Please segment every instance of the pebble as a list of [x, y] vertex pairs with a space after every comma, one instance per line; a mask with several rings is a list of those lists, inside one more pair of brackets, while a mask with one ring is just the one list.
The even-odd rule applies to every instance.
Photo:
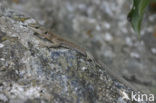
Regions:
[[130, 55], [132, 58], [140, 58], [140, 55], [139, 54], [135, 52], [131, 52]]
[[0, 94], [0, 101], [7, 102], [8, 100], [8, 99], [4, 94]]
[[100, 31], [101, 29], [100, 25], [97, 25], [96, 28], [97, 31]]
[[151, 50], [153, 54], [156, 54], [156, 48], [152, 48]]
[[87, 8], [88, 7], [84, 4], [80, 4], [79, 3], [78, 8], [82, 10], [86, 10]]
[[104, 56], [107, 57], [111, 58], [115, 57], [115, 54], [110, 50], [108, 50], [104, 52]]
[[156, 19], [156, 15], [151, 16], [153, 15], [149, 16], [149, 21], [152, 22]]
[[67, 3], [66, 7], [68, 11], [73, 12], [74, 10], [73, 6], [71, 4]]
[[106, 41], [112, 41], [113, 39], [113, 38], [110, 33], [106, 32], [108, 33], [105, 33], [104, 38]]
[[5, 61], [5, 59], [4, 58], [0, 58], [1, 61]]
[[130, 37], [126, 37], [125, 42], [126, 40], [126, 44], [129, 46], [132, 46], [133, 45], [132, 40]]
[[80, 68], [84, 71], [88, 68], [85, 67]]
[[111, 25], [109, 23], [105, 22], [104, 21], [103, 25], [106, 29], [110, 29]]
[[151, 32], [149, 33], [153, 32], [153, 27], [148, 27], [147, 30], [147, 32]]
[[4, 46], [1, 42], [0, 44], [0, 48], [3, 48]]

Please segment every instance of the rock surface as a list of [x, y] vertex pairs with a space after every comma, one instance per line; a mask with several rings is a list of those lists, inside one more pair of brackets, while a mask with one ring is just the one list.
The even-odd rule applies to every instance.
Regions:
[[35, 36], [33, 31], [26, 27], [29, 23], [36, 23], [36, 20], [22, 14], [13, 10], [8, 9], [0, 18], [0, 79], [0, 102], [5, 103], [131, 103], [131, 101], [127, 99], [130, 98], [131, 89], [118, 81], [112, 77], [106, 70], [106, 68], [98, 65], [93, 61], [88, 59], [79, 53], [73, 50], [66, 48], [61, 47], [59, 48], [52, 48], [40, 47], [39, 43], [44, 41], [36, 35]]
[[156, 95], [156, 51], [156, 34], [153, 33], [156, 19], [156, 15], [147, 10], [144, 21], [143, 22], [141, 34], [141, 38], [142, 39], [138, 40], [138, 36], [134, 32], [131, 27], [127, 19], [127, 15], [130, 9], [131, 4], [130, 1], [122, 0], [62, 0], [8, 0], [10, 4], [9, 6], [17, 10], [25, 12], [29, 14], [34, 18], [39, 21], [39, 23], [59, 34], [67, 38], [69, 38], [78, 44], [83, 45], [82, 47], [86, 47], [88, 51], [92, 53], [96, 59], [100, 61], [109, 67], [111, 71], [112, 71], [122, 78], [126, 79], [127, 81], [136, 86], [142, 90], [149, 92]]

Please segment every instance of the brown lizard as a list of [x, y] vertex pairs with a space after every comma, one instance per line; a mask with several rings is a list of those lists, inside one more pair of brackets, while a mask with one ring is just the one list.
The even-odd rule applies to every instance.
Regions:
[[[75, 44], [71, 42], [66, 40], [58, 35], [55, 34], [48, 30], [43, 27], [42, 27], [37, 24], [29, 24], [28, 27], [31, 28], [31, 29], [42, 37], [50, 41], [51, 42], [53, 42], [49, 45], [45, 44], [42, 44], [47, 47], [57, 47], [61, 46], [67, 48], [73, 49], [79, 52], [85, 56], [88, 58], [86, 59], [93, 60], [95, 59], [89, 54], [91, 53], [89, 53], [82, 48]], [[129, 85], [129, 83], [124, 80], [120, 77], [108, 69], [106, 69], [112, 77], [117, 78], [118, 78], [119, 81], [122, 82], [127, 86], [128, 86], [134, 90], [135, 90], [133, 86]], [[96, 62], [97, 65], [101, 67], [105, 67], [105, 66], [101, 64]]]
[[40, 26], [37, 24], [29, 24], [28, 27], [32, 29], [32, 30], [38, 34], [43, 38], [47, 39], [48, 41], [53, 42], [49, 45], [45, 44], [41, 44], [43, 45], [50, 48], [51, 47], [63, 47], [72, 49], [78, 51], [76, 52], [80, 52], [82, 55], [87, 56], [88, 52], [84, 51], [86, 50], [82, 48], [75, 44], [71, 42], [66, 40], [60, 36], [55, 34], [49, 30], [45, 29], [45, 28]]

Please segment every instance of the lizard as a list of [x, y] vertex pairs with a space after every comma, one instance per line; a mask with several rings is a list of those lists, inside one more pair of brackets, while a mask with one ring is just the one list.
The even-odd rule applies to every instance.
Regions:
[[46, 39], [51, 42], [53, 43], [47, 44], [42, 44], [42, 45], [50, 48], [53, 47], [53, 48], [58, 47], [63, 47], [67, 48], [72, 49], [82, 54], [83, 55], [88, 57], [88, 55], [91, 55], [87, 53], [89, 52], [86, 52], [86, 50], [77, 45], [70, 41], [69, 41], [58, 35], [43, 27], [37, 24], [28, 24], [28, 28], [32, 29], [35, 33], [39, 34], [42, 38]]
[[[66, 48], [73, 49], [87, 57], [88, 60], [93, 60], [95, 62], [93, 57], [92, 54], [91, 56], [89, 52], [85, 51], [86, 50], [77, 45], [67, 40], [56, 34], [55, 34], [52, 32], [48, 30], [43, 27], [38, 25], [39, 24], [29, 24], [28, 27], [34, 31], [34, 32], [38, 34], [42, 37], [46, 39], [51, 42], [53, 43], [51, 44], [42, 44], [45, 46], [50, 48], [51, 47], [59, 47], [61, 46]], [[124, 83], [127, 86], [133, 89], [134, 90], [136, 90], [136, 88], [135, 88], [127, 82], [127, 81], [120, 77], [116, 74], [111, 72], [108, 68], [106, 69], [109, 74], [114, 78], [117, 78], [120, 82]], [[104, 67], [106, 66], [102, 65], [102, 63], [96, 62], [96, 65], [100, 67]]]

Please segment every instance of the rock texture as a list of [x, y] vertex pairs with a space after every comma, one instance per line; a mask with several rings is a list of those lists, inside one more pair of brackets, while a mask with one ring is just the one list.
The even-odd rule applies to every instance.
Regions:
[[65, 37], [69, 38], [78, 44], [83, 45], [82, 47], [86, 47], [88, 51], [89, 51], [100, 61], [108, 66], [112, 71], [128, 81], [132, 84], [143, 90], [148, 91], [151, 93], [156, 95], [156, 51], [156, 33], [153, 33], [156, 19], [156, 15], [147, 10], [144, 21], [143, 22], [141, 34], [141, 38], [139, 41], [137, 35], [132, 29], [132, 28], [127, 20], [127, 15], [130, 9], [131, 3], [132, 0], [8, 0], [10, 5], [8, 6], [17, 10], [25, 12], [29, 14], [34, 18], [39, 21], [39, 23], [46, 27], [51, 29], [56, 33]]
[[8, 6], [17, 10], [25, 12], [29, 14], [34, 18], [39, 21], [39, 23], [61, 35], [65, 37], [69, 38], [78, 44], [82, 45], [96, 57], [100, 61], [108, 66], [109, 66], [110, 70], [117, 74], [121, 77], [125, 79], [132, 84], [143, 90], [151, 93], [156, 95], [156, 63], [156, 33], [153, 33], [156, 19], [156, 15], [147, 10], [144, 21], [143, 22], [141, 34], [141, 38], [139, 41], [137, 35], [132, 29], [132, 28], [127, 20], [127, 15], [130, 9], [131, 4], [131, 0], [71, 0], [12, 0], [8, 0], [10, 5]]
[[36, 23], [36, 21], [30, 17], [22, 14], [13, 10], [7, 10], [0, 18], [0, 79], [0, 102], [3, 103], [131, 103], [132, 101], [128, 100], [128, 96], [130, 99], [130, 93], [133, 91], [122, 83], [118, 82], [118, 80], [113, 79], [106, 70], [106, 68], [98, 65], [93, 61], [88, 59], [79, 53], [73, 50], [66, 48], [61, 47], [59, 48], [51, 48], [42, 47], [38, 44], [44, 41], [36, 35], [35, 36], [33, 31], [26, 27], [29, 23]]

